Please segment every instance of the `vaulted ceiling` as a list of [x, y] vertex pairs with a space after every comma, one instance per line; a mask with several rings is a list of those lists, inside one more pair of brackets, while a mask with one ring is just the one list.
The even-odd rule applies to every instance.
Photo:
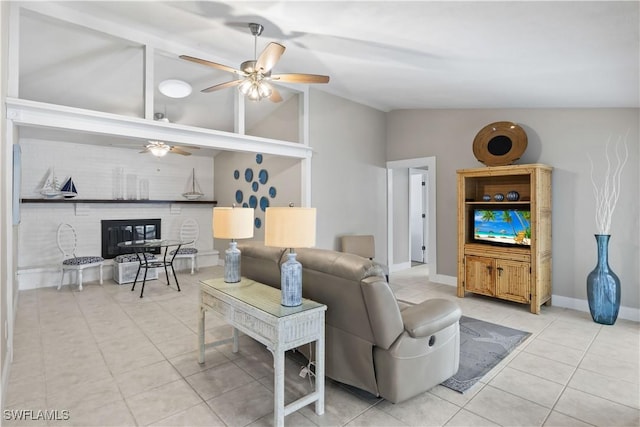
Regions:
[[[640, 72], [639, 1], [466, 2], [462, 1], [267, 1], [249, 2], [173, 1], [65, 1], [56, 3], [87, 22], [94, 18], [123, 25], [131, 32], [150, 34], [164, 41], [189, 46], [206, 59], [238, 68], [241, 62], [253, 57], [254, 42], [246, 24], [253, 21], [264, 25], [264, 32], [258, 40], [258, 52], [272, 40], [284, 44], [287, 49], [273, 70], [279, 73], [299, 72], [330, 75], [331, 81], [317, 88], [385, 111], [415, 108], [503, 108], [640, 107]], [[112, 104], [134, 116], [142, 111], [140, 46], [120, 40], [115, 43], [92, 34], [73, 43], [76, 29], [53, 22], [43, 24], [41, 17], [28, 17], [21, 28], [22, 50], [30, 53], [21, 57], [21, 90], [36, 92], [44, 99], [63, 98], [69, 93], [66, 86], [82, 85], [93, 90], [96, 100], [86, 100], [89, 109], [93, 103]], [[192, 84], [195, 91], [235, 78], [232, 74], [177, 59], [176, 54], [157, 51], [156, 78], [180, 78]], [[232, 88], [208, 94], [198, 94], [189, 102], [206, 104], [224, 102], [227, 113], [218, 113], [221, 122], [229, 119]], [[171, 114], [181, 115], [180, 105], [173, 105]]]

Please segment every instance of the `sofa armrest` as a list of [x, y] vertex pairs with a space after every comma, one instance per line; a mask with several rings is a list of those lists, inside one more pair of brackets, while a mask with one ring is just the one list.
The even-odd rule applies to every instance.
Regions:
[[413, 338], [427, 337], [453, 324], [459, 320], [461, 316], [461, 309], [455, 302], [445, 299], [430, 299], [418, 304], [407, 308], [401, 311], [405, 331]]

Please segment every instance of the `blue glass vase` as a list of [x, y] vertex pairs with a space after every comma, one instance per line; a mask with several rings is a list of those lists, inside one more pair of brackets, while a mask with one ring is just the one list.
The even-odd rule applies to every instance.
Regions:
[[596, 268], [587, 275], [587, 294], [589, 307], [592, 318], [596, 323], [607, 325], [611, 325], [615, 324], [618, 314], [620, 305], [620, 295], [621, 289], [619, 277], [610, 269], [608, 262], [608, 244], [610, 235], [602, 235], [596, 234], [597, 250], [598, 255]]

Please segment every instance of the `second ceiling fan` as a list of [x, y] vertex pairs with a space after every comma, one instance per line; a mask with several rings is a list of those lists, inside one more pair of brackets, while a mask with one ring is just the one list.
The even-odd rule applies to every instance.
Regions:
[[202, 90], [202, 92], [211, 92], [230, 87], [238, 86], [239, 90], [251, 100], [256, 101], [267, 98], [274, 102], [281, 102], [282, 98], [278, 91], [268, 82], [275, 81], [290, 83], [328, 83], [330, 77], [322, 75], [294, 73], [286, 74], [271, 74], [272, 69], [285, 51], [285, 46], [271, 41], [258, 57], [257, 54], [257, 39], [263, 30], [263, 25], [249, 22], [248, 26], [254, 38], [254, 59], [243, 62], [238, 69], [202, 59], [180, 54], [180, 58], [208, 66], [237, 74], [238, 79], [215, 85]]

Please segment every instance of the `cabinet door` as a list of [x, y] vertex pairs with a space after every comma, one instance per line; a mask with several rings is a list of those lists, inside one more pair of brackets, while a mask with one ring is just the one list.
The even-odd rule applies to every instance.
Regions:
[[494, 259], [469, 255], [465, 257], [465, 291], [492, 296], [494, 296], [495, 266], [495, 262]]
[[498, 259], [496, 262], [496, 296], [500, 298], [523, 303], [528, 303], [530, 299], [531, 280], [530, 263], [515, 261]]

